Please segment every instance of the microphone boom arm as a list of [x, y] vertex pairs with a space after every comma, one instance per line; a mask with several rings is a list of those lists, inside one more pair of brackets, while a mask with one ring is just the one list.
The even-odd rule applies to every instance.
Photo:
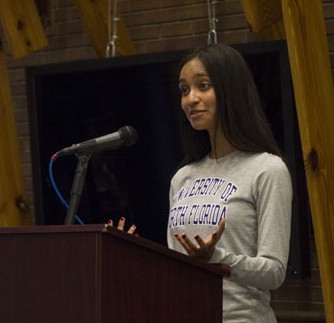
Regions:
[[73, 224], [75, 216], [77, 212], [85, 181], [87, 171], [88, 163], [90, 159], [91, 155], [84, 154], [82, 155], [78, 154], [78, 161], [74, 180], [72, 186], [71, 192], [71, 196], [67, 213], [65, 220], [65, 225]]

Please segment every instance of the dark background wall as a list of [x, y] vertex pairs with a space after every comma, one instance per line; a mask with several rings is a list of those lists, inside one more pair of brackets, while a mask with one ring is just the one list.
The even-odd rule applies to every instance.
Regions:
[[[12, 59], [4, 39], [3, 47], [6, 53], [18, 131], [20, 142], [23, 165], [30, 206], [34, 209], [34, 195], [29, 122], [27, 103], [27, 94], [25, 70], [27, 66], [76, 61], [97, 58], [87, 36], [83, 31], [82, 25], [76, 8], [72, 0], [49, 0], [42, 3], [41, 10], [49, 43], [45, 49], [18, 60]], [[120, 5], [120, 11], [138, 53], [153, 53], [191, 48], [206, 43], [208, 29], [207, 10], [206, 1], [171, 0], [159, 1], [152, 0], [144, 1], [121, 0]], [[288, 282], [274, 294], [275, 305], [277, 309], [308, 310], [323, 313], [320, 281], [315, 248], [312, 233], [310, 233], [311, 276], [299, 282]], [[220, 1], [217, 7], [217, 15], [219, 19], [217, 26], [218, 40], [229, 44], [250, 43], [257, 40], [250, 30], [243, 13], [241, 4], [239, 0]], [[329, 53], [332, 65], [334, 67], [334, 0], [322, 0], [329, 47]]]

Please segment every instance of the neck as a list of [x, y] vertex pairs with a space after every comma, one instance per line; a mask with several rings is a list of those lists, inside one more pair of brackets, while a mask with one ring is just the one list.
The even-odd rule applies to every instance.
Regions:
[[220, 136], [214, 140], [210, 139], [211, 143], [211, 150], [209, 154], [209, 157], [212, 159], [217, 159], [225, 156], [236, 150], [236, 148], [231, 145], [224, 136]]
[[234, 147], [230, 146], [231, 147], [222, 148], [224, 149], [212, 150], [210, 151], [209, 156], [212, 159], [217, 159], [225, 156], [236, 150]]

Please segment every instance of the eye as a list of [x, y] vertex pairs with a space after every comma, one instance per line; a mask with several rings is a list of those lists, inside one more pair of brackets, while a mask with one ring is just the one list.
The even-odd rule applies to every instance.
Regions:
[[189, 92], [189, 87], [182, 85], [180, 85], [179, 88], [180, 92], [182, 96], [186, 96]]
[[206, 90], [212, 87], [211, 83], [209, 82], [202, 82], [199, 84], [199, 88], [202, 90]]

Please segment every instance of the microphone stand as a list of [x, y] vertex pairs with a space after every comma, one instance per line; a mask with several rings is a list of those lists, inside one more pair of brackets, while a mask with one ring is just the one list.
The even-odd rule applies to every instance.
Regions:
[[83, 189], [87, 170], [88, 163], [90, 159], [91, 155], [84, 154], [77, 156], [78, 160], [75, 176], [72, 186], [71, 192], [71, 196], [67, 213], [65, 220], [65, 225], [73, 224], [74, 220], [79, 204]]

